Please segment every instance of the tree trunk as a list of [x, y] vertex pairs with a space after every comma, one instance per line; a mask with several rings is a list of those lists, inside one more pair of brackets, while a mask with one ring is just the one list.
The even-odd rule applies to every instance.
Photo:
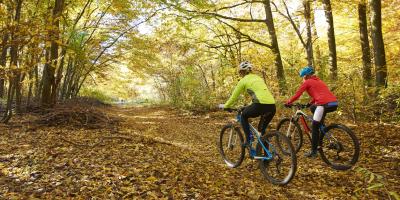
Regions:
[[33, 92], [32, 93], [33, 87], [33, 81], [32, 83], [33, 78], [33, 74], [34, 70], [32, 69], [29, 73], [29, 82], [28, 95], [26, 105], [27, 109], [29, 109], [31, 104], [31, 100]]
[[66, 47], [63, 47], [61, 52], [61, 56], [62, 56], [60, 64], [57, 70], [55, 81], [55, 85], [53, 89], [52, 96], [53, 101], [55, 102], [57, 101], [57, 97], [59, 93], [59, 88], [62, 78], [62, 74], [64, 66], [65, 58], [67, 51]]
[[360, 40], [362, 52], [363, 70], [363, 77], [364, 85], [368, 87], [372, 87], [371, 61], [370, 48], [369, 44], [367, 19], [366, 4], [364, 0], [362, 0], [358, 5], [359, 26], [360, 36]]
[[34, 68], [35, 85], [35, 97], [36, 101], [40, 102], [40, 96], [41, 88], [40, 84], [41, 86], [41, 81], [39, 77], [39, 69], [37, 64]]
[[334, 29], [333, 14], [332, 15], [331, 1], [329, 0], [323, 0], [323, 2], [326, 18], [328, 25], [328, 31], [327, 33], [328, 37], [329, 51], [330, 71], [330, 76], [331, 80], [337, 80], [337, 74], [338, 76], [337, 67], [337, 59], [336, 46]]
[[25, 74], [22, 74], [22, 73], [21, 69], [18, 69], [16, 73], [15, 84], [16, 100], [15, 98], [16, 104], [16, 112], [17, 114], [21, 114], [22, 110], [22, 95], [23, 91], [22, 83], [25, 77]]
[[8, 123], [12, 116], [12, 104], [15, 91], [14, 83], [13, 82], [13, 78], [10, 78], [9, 83], [8, 91], [7, 102], [5, 113], [1, 121], [4, 123]]
[[[320, 46], [317, 42], [315, 45], [313, 43], [313, 49], [315, 49], [315, 53], [314, 68], [317, 73], [318, 77], [322, 79], [323, 81], [325, 78], [325, 65], [322, 61], [321, 50]], [[318, 37], [319, 38], [315, 23], [315, 17], [312, 17], [311, 16], [313, 32], [312, 30], [313, 36], [313, 40], [317, 41]], [[314, 0], [314, 12], [315, 14], [315, 9], [318, 8], [317, 1], [318, 0]]]
[[4, 89], [5, 79], [4, 78], [0, 78], [0, 98], [3, 98], [4, 94]]
[[30, 61], [28, 65], [29, 65], [30, 69], [28, 73], [28, 78], [29, 82], [28, 87], [28, 93], [26, 105], [27, 109], [29, 109], [31, 105], [31, 100], [33, 96], [34, 80], [35, 75], [34, 74], [38, 64], [37, 60], [38, 58], [37, 53], [34, 49], [38, 46], [37, 45], [36, 43], [32, 43], [30, 46], [31, 50], [30, 51]]
[[280, 52], [276, 33], [275, 29], [274, 24], [271, 7], [270, 2], [270, 0], [264, 0], [263, 2], [266, 15], [265, 23], [266, 23], [270, 37], [271, 43], [271, 49], [275, 55], [275, 60], [276, 72], [279, 84], [280, 93], [285, 95], [286, 91], [286, 82], [283, 65]]
[[[11, 33], [11, 38], [12, 44], [10, 50], [10, 63], [11, 69], [15, 69], [16, 70], [12, 70], [14, 80], [13, 83], [16, 94], [16, 112], [19, 113], [21, 112], [21, 100], [22, 96], [21, 91], [21, 68], [20, 70], [18, 64], [19, 54], [18, 56], [19, 45], [18, 41], [19, 39], [15, 31], [18, 31], [19, 27], [18, 25], [20, 20], [21, 14], [22, 0], [17, 0], [17, 2], [14, 19], [15, 25]], [[11, 91], [12, 95], [15, 92]]]
[[381, 0], [371, 0], [370, 2], [372, 18], [371, 20], [372, 26], [372, 40], [374, 53], [374, 57], [376, 72], [376, 86], [378, 89], [382, 87], [386, 87], [387, 85], [387, 69], [386, 62], [384, 45], [382, 32], [381, 11]]
[[311, 8], [309, 0], [305, 0], [303, 1], [304, 11], [304, 16], [306, 20], [307, 37], [306, 48], [307, 58], [308, 66], [314, 66], [313, 53], [312, 37], [311, 24]]
[[59, 23], [60, 19], [63, 9], [64, 0], [56, 0], [52, 15], [52, 29], [48, 32], [48, 36], [51, 41], [50, 56], [46, 56], [48, 59], [45, 65], [43, 72], [43, 80], [42, 97], [41, 102], [42, 100], [42, 106], [47, 107], [52, 107], [55, 103], [53, 96], [55, 91], [55, 69], [57, 68], [58, 52], [58, 44], [60, 36], [59, 35], [60, 30], [59, 27]]
[[[7, 33], [4, 36], [3, 34], [2, 43], [2, 48], [0, 58], [0, 66], [5, 67], [6, 63], [7, 51], [8, 53], [8, 46], [7, 44], [9, 36]], [[0, 74], [0, 98], [2, 98], [4, 97], [4, 93], [5, 77], [5, 71], [2, 71]]]
[[51, 89], [54, 82], [54, 69], [51, 65], [50, 62], [51, 62], [49, 54], [49, 50], [47, 47], [46, 52], [46, 57], [45, 55], [46, 62], [43, 70], [43, 74], [41, 84], [41, 92], [42, 90], [41, 98], [41, 102], [42, 106], [46, 107], [50, 107], [51, 105]]
[[66, 94], [68, 85], [70, 78], [73, 65], [74, 62], [70, 56], [67, 63], [67, 66], [64, 79], [63, 80], [62, 88], [61, 93], [61, 100], [67, 99], [66, 98]]

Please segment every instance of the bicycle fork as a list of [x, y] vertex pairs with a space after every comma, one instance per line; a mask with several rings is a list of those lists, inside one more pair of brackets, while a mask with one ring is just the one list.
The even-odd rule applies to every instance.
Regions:
[[[230, 131], [228, 143], [228, 147], [226, 148], [230, 149], [234, 148], [233, 147], [236, 143], [237, 136], [235, 134], [235, 138], [233, 139], [232, 138], [234, 134], [233, 129], [234, 131], [233, 127], [231, 130], [230, 128]], [[233, 142], [232, 144], [232, 140], [235, 140]]]

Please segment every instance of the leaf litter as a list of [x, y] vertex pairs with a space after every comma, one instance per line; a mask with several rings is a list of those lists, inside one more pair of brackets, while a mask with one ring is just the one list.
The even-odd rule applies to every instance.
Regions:
[[[298, 170], [295, 177], [290, 184], [284, 187], [275, 186], [262, 178], [257, 161], [246, 159], [238, 169], [231, 169], [225, 166], [218, 152], [216, 144], [222, 124], [233, 117], [229, 114], [218, 112], [195, 114], [188, 114], [174, 109], [162, 107], [112, 107], [92, 105], [88, 107], [59, 107], [50, 112], [19, 117], [8, 125], [0, 125], [0, 197], [10, 199], [30, 198], [49, 199], [80, 199], [84, 198], [101, 199], [335, 199], [387, 199], [389, 194], [398, 195], [400, 173], [398, 152], [400, 143], [399, 136], [388, 126], [381, 127], [374, 125], [362, 124], [352, 127], [361, 141], [361, 157], [355, 168], [347, 171], [336, 171], [328, 167], [319, 159], [311, 160], [301, 156], [310, 146], [305, 145], [299, 153]], [[272, 124], [276, 124], [280, 116], [276, 116]], [[378, 176], [385, 177], [378, 180]], [[386, 192], [382, 192], [383, 185]]]

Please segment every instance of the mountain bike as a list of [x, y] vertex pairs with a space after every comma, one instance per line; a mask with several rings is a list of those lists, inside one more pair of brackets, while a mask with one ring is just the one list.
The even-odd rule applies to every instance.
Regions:
[[[346, 170], [351, 168], [358, 160], [360, 152], [360, 145], [358, 139], [350, 128], [342, 124], [331, 124], [327, 126], [323, 123], [321, 123], [319, 128], [321, 135], [319, 143], [320, 148], [318, 149], [320, 156], [323, 161], [334, 169], [339, 170]], [[308, 105], [300, 104], [295, 104], [291, 106], [294, 110], [294, 114], [289, 118], [284, 118], [277, 124], [277, 130], [281, 132], [289, 138], [293, 145], [296, 153], [299, 151], [303, 143], [303, 130], [311, 144], [311, 138], [312, 132], [308, 124], [310, 122], [314, 119], [301, 110], [308, 107]], [[301, 130], [300, 123], [303, 128]]]
[[[287, 137], [277, 131], [270, 131], [262, 135], [254, 126], [250, 124], [250, 140], [248, 144], [244, 144], [244, 139], [241, 130], [241, 115], [243, 108], [239, 109], [233, 109], [230, 111], [236, 111], [237, 113], [235, 121], [227, 123], [221, 130], [218, 145], [219, 151], [224, 161], [229, 167], [234, 168], [240, 166], [244, 159], [245, 153], [245, 149], [248, 149], [250, 158], [259, 161], [259, 167], [264, 177], [265, 178], [272, 183], [278, 185], [286, 185], [291, 181], [295, 174], [297, 167], [297, 159], [296, 154], [292, 145]], [[254, 135], [256, 139], [254, 142]], [[283, 150], [284, 147], [285, 153]]]

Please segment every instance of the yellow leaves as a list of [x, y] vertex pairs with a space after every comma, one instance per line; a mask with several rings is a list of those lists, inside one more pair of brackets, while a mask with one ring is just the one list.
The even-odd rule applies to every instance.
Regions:
[[19, 194], [15, 192], [9, 192], [11, 193], [7, 193], [7, 199], [12, 200], [18, 200], [23, 198], [23, 195]]
[[149, 177], [145, 180], [153, 183], [157, 181], [158, 179], [156, 177], [152, 176]]
[[383, 183], [376, 183], [372, 185], [367, 188], [367, 190], [371, 190], [378, 189], [385, 186], [384, 185]]
[[389, 194], [393, 197], [394, 197], [395, 200], [400, 200], [400, 195], [393, 191], [389, 192]]
[[55, 40], [54, 42], [58, 44], [59, 45], [64, 45], [63, 41], [61, 40]]
[[0, 172], [5, 175], [7, 175], [9, 172], [3, 163], [0, 163]]
[[370, 178], [367, 183], [369, 184], [372, 183], [372, 182], [375, 178], [374, 174], [372, 173], [371, 172]]
[[51, 41], [46, 41], [45, 43], [45, 47], [48, 48], [52, 47], [51, 46]]
[[121, 187], [121, 191], [131, 193], [136, 191], [135, 188], [136, 187], [131, 186], [129, 187]]

